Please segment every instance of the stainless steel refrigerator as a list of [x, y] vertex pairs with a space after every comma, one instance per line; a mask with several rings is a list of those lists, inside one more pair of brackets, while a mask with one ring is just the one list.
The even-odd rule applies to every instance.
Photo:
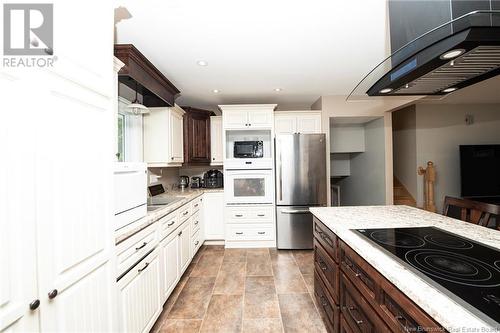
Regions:
[[286, 134], [277, 136], [275, 140], [276, 200], [277, 244], [278, 249], [313, 249], [313, 232], [312, 215], [309, 211], [309, 207], [316, 206], [326, 206], [327, 200], [326, 148], [326, 134]]

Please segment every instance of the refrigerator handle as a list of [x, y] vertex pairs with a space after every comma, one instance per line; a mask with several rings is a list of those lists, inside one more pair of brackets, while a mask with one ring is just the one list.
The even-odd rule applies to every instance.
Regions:
[[299, 210], [295, 209], [283, 209], [282, 208], [281, 213], [286, 214], [305, 214], [310, 213], [309, 209], [303, 209]]
[[281, 201], [283, 200], [282, 177], [282, 159], [281, 150], [279, 149], [279, 185], [279, 200]]

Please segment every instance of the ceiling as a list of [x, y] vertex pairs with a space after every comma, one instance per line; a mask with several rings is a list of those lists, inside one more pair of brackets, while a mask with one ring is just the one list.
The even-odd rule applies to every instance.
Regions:
[[[342, 1], [324, 0], [299, 1], [287, 0], [259, 0], [245, 1], [223, 0], [207, 1], [180, 0], [156, 1], [116, 0], [116, 6], [125, 6], [131, 14], [132, 18], [122, 18], [116, 27], [118, 43], [132, 43], [162, 71], [181, 91], [177, 104], [215, 109], [217, 104], [246, 103], [277, 103], [279, 109], [307, 109], [322, 95], [346, 96], [365, 74], [384, 58], [388, 49], [385, 0]], [[201, 60], [206, 61], [208, 66], [200, 66], [196, 63]], [[283, 89], [276, 93], [275, 88]]]

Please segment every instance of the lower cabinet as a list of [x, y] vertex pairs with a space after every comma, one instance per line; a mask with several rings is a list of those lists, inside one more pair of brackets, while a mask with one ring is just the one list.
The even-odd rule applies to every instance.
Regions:
[[203, 212], [204, 234], [206, 240], [224, 240], [224, 194], [221, 190], [221, 192], [208, 192], [204, 193], [203, 200]]
[[189, 264], [191, 259], [190, 242], [191, 239], [190, 234], [190, 220], [188, 219], [179, 229], [177, 233], [179, 240], [179, 253], [178, 253], [180, 272], [180, 276], [184, 272]]
[[178, 281], [180, 276], [179, 253], [179, 244], [180, 244], [178, 235], [176, 233], [172, 233], [160, 243], [160, 255], [162, 278], [162, 301], [165, 301], [169, 296], [175, 287]]
[[405, 332], [446, 331], [427, 314], [339, 238], [315, 217], [313, 230], [314, 236], [314, 259], [315, 263], [314, 284], [315, 295], [319, 309], [328, 332], [355, 333], [390, 332]]
[[122, 324], [121, 331], [126, 332], [148, 332], [154, 324], [162, 309], [162, 303], [160, 297], [160, 266], [158, 249], [156, 249], [147, 256], [127, 273], [123, 278], [118, 281], [122, 318]]

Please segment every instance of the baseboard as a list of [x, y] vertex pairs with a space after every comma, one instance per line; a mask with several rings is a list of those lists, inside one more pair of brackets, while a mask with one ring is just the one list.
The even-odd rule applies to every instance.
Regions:
[[276, 242], [275, 240], [272, 240], [268, 241], [226, 241], [225, 244], [225, 248], [275, 248], [276, 246]]
[[205, 240], [203, 244], [204, 245], [225, 245], [225, 241], [223, 240]]

